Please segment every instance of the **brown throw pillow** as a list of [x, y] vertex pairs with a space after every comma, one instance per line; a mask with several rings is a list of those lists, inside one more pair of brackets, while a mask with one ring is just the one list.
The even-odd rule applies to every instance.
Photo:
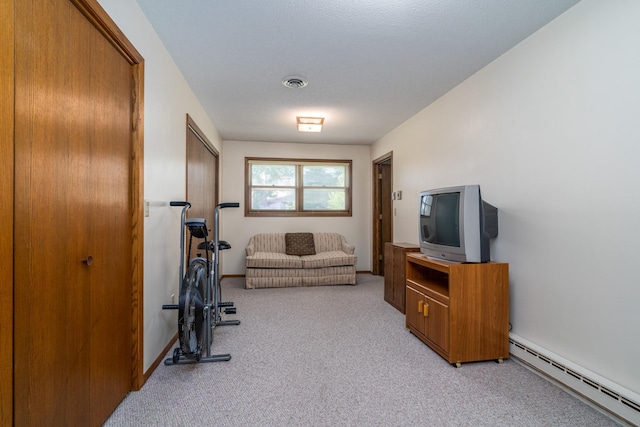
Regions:
[[285, 233], [286, 255], [316, 255], [313, 234], [313, 233]]

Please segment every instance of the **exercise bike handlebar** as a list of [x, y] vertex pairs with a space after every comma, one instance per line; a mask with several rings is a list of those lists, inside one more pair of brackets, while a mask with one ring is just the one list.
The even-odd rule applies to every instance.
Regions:
[[218, 274], [219, 240], [219, 226], [218, 228], [219, 220], [219, 213], [220, 209], [225, 208], [236, 208], [240, 206], [240, 203], [236, 202], [225, 202], [227, 203], [222, 203], [216, 206], [214, 210], [214, 249], [213, 256], [214, 256], [216, 280], [218, 280]]
[[229, 202], [225, 203], [222, 203], [217, 206], [217, 208], [236, 208], [240, 206], [241, 205], [237, 202]]

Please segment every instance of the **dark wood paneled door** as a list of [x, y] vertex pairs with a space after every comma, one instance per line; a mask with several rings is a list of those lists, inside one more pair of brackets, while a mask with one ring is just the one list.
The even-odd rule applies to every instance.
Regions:
[[384, 247], [387, 242], [392, 242], [392, 221], [393, 211], [391, 195], [392, 193], [392, 171], [391, 160], [379, 164], [379, 169], [381, 177], [379, 181], [380, 188], [379, 192], [380, 196], [380, 215], [379, 219], [380, 223], [379, 234], [379, 245], [381, 257], [379, 257], [378, 269], [380, 275], [384, 275]]
[[[210, 237], [213, 240], [214, 211], [218, 201], [218, 153], [204, 134], [198, 127], [191, 117], [187, 116], [187, 200], [193, 205], [188, 212], [189, 217], [205, 218]], [[192, 249], [191, 254], [194, 255], [196, 249]], [[198, 242], [193, 242], [194, 247]]]
[[383, 156], [374, 160], [372, 164], [373, 172], [373, 224], [372, 273], [378, 275], [384, 275], [385, 261], [384, 259], [385, 253], [384, 249], [387, 242], [393, 242], [393, 209], [391, 197], [392, 193], [393, 165], [392, 153], [388, 153]]
[[16, 3], [15, 150], [14, 375], [14, 425], [26, 426], [37, 425], [100, 426], [131, 388], [132, 326], [132, 194], [132, 102], [133, 84], [131, 66], [111, 43], [104, 38], [76, 7], [67, 0], [21, 0]]

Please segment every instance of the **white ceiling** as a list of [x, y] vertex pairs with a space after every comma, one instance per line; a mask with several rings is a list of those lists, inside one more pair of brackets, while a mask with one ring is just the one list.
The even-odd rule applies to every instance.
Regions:
[[[351, 144], [371, 144], [575, 4], [580, 0], [136, 0], [179, 67], [224, 140]], [[295, 125], [296, 115], [320, 115], [326, 118], [322, 133], [298, 133]], [[307, 87], [296, 89], [286, 88], [280, 82], [289, 75], [304, 76], [309, 82]]]

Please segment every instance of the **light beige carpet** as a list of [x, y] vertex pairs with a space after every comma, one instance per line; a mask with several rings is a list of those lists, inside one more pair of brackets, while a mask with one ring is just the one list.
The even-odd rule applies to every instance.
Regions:
[[492, 426], [614, 426], [618, 423], [513, 361], [471, 363], [455, 369], [406, 330], [404, 316], [383, 300], [383, 278], [359, 273], [357, 286], [335, 286], [244, 290], [242, 278], [223, 279], [223, 297], [236, 303], [238, 314], [227, 318], [240, 318], [241, 325], [215, 328], [213, 353], [232, 353], [231, 361], [192, 365], [159, 366], [140, 392], [131, 392], [107, 422], [106, 426]]

